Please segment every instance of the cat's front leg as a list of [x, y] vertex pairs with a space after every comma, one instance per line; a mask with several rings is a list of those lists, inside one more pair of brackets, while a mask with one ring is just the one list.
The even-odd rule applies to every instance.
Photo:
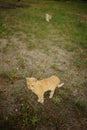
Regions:
[[52, 98], [55, 90], [52, 90], [50, 93], [49, 99], [50, 98]]
[[42, 103], [43, 105], [44, 99], [43, 95], [39, 95], [41, 96], [38, 96], [38, 102]]

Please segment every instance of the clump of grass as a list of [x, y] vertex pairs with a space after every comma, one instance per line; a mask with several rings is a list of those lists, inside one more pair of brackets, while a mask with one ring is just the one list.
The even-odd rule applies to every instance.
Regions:
[[69, 43], [71, 44], [65, 44], [65, 47], [67, 51], [71, 52], [75, 52], [78, 48], [75, 44], [74, 46], [73, 43]]
[[74, 104], [74, 106], [76, 111], [79, 117], [80, 116], [85, 116], [87, 104], [86, 102], [79, 99], [77, 99], [73, 102]]
[[64, 95], [65, 91], [60, 89], [59, 88], [59, 93], [58, 91], [59, 95]]
[[13, 69], [9, 72], [8, 73], [8, 77], [12, 79], [13, 78], [19, 77], [18, 76], [18, 74], [17, 69]]
[[27, 50], [31, 50], [35, 48], [35, 44], [31, 43], [30, 42], [27, 46]]
[[19, 67], [24, 69], [25, 67], [25, 61], [23, 57], [21, 56], [18, 57]]
[[67, 118], [67, 116], [64, 112], [57, 120], [58, 127], [60, 124], [63, 124]]
[[57, 71], [59, 70], [58, 67], [57, 63], [53, 63], [51, 66], [51, 68]]
[[78, 112], [84, 112], [85, 108], [86, 108], [87, 104], [85, 101], [78, 99], [74, 101], [74, 103], [75, 107]]
[[3, 71], [5, 70], [0, 71], [0, 76], [3, 78], [8, 78], [12, 79], [13, 78], [17, 78], [18, 76], [18, 74], [17, 69], [13, 69], [10, 71]]
[[6, 24], [2, 23], [0, 23], [0, 35], [1, 37], [5, 35], [6, 28]]
[[75, 64], [77, 68], [81, 68], [81, 67], [85, 68], [87, 65], [87, 60], [85, 59], [81, 60], [83, 59], [81, 59], [74, 62], [74, 64]]
[[25, 125], [28, 125], [29, 121], [28, 114], [25, 114], [23, 121], [24, 126]]
[[53, 97], [52, 99], [53, 103], [58, 104], [61, 102], [60, 98], [56, 97]]
[[21, 112], [23, 112], [23, 124], [26, 125], [29, 123], [29, 117], [27, 111], [28, 105], [25, 103], [23, 103], [21, 108]]
[[12, 33], [12, 32], [9, 28], [7, 24], [3, 22], [3, 24], [1, 21], [0, 26], [0, 37], [3, 38], [1, 37], [6, 37], [13, 34]]
[[20, 112], [21, 110], [23, 124], [24, 126], [30, 124], [33, 126], [35, 126], [39, 121], [38, 114], [37, 116], [38, 112], [35, 110], [34, 110], [33, 106], [29, 101], [29, 99], [26, 95], [25, 98], [24, 97], [22, 102]]
[[73, 87], [80, 88], [85, 88], [86, 86], [86, 82], [84, 82], [78, 85], [79, 86], [75, 86]]
[[34, 115], [34, 117], [33, 115], [31, 119], [32, 125], [36, 125], [39, 121], [39, 117], [38, 119], [37, 115]]
[[[30, 104], [26, 101], [28, 100], [26, 98], [21, 105], [21, 109], [20, 110], [22, 114], [22, 117], [23, 125], [28, 125], [30, 121], [30, 116], [28, 112], [29, 107], [32, 107], [28, 105]], [[32, 112], [33, 111], [30, 111], [30, 115]]]

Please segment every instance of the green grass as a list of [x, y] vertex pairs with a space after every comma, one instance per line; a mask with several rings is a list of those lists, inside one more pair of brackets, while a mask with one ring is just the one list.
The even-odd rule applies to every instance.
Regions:
[[31, 50], [36, 48], [35, 45], [36, 44], [30, 43], [27, 45], [27, 50]]
[[87, 103], [79, 99], [78, 98], [75, 102], [75, 106], [80, 110], [84, 110], [87, 104], [85, 104]]
[[31, 119], [32, 125], [36, 125], [39, 121], [39, 117], [38, 119], [37, 115], [34, 115]]
[[0, 71], [0, 76], [4, 78], [13, 78], [17, 76], [17, 70], [15, 69], [10, 70], [12, 71], [6, 71], [6, 72], [3, 70]]
[[[9, 10], [3, 11], [0, 16], [2, 20], [1, 19], [0, 27], [0, 31], [1, 37], [9, 36], [13, 35], [17, 33], [23, 32], [27, 34], [29, 36], [31, 36], [31, 34], [33, 34], [36, 40], [38, 46], [38, 44], [40, 39], [44, 38], [46, 39], [50, 38], [50, 42], [51, 40], [53, 41], [52, 35], [55, 35], [55, 38], [61, 37], [65, 38], [64, 43], [65, 41], [65, 45], [63, 46], [67, 46], [67, 43], [70, 51], [72, 51], [75, 49], [76, 45], [78, 45], [84, 48], [86, 48], [87, 46], [87, 24], [85, 20], [85, 17], [82, 16], [86, 14], [86, 5], [83, 3], [74, 3], [76, 2], [70, 3], [60, 2], [56, 2], [50, 1], [52, 2], [44, 1], [41, 3], [42, 2], [37, 2], [37, 5], [36, 3], [29, 8], [17, 9], [11, 11]], [[48, 24], [45, 20], [45, 16], [44, 18], [46, 12], [50, 13], [53, 17], [52, 21]], [[34, 45], [30, 45], [27, 47], [31, 49], [34, 48]], [[80, 12], [80, 14], [78, 17], [78, 13]], [[79, 5], [79, 9], [78, 7], [77, 5]], [[68, 44], [69, 42], [70, 44], [70, 45]], [[45, 4], [47, 3], [48, 5]], [[43, 3], [43, 8], [42, 6]], [[31, 37], [27, 37], [29, 38]]]
[[60, 70], [58, 68], [58, 64], [57, 63], [53, 63], [51, 66], [51, 68], [57, 71]]
[[20, 68], [24, 69], [25, 67], [25, 61], [23, 57], [21, 56], [18, 57], [18, 62], [19, 68]]
[[86, 112], [87, 102], [83, 100], [79, 99], [77, 99], [73, 102], [74, 104], [74, 106], [75, 110], [79, 117], [85, 117], [86, 116]]
[[60, 89], [58, 91], [59, 95], [64, 95], [65, 91]]
[[86, 81], [76, 86], [73, 87], [77, 88], [81, 89], [86, 88]]
[[74, 65], [78, 68], [86, 68], [87, 66], [87, 59], [78, 59], [78, 60], [74, 62]]
[[61, 102], [60, 98], [56, 97], [53, 97], [52, 99], [53, 103], [58, 104]]

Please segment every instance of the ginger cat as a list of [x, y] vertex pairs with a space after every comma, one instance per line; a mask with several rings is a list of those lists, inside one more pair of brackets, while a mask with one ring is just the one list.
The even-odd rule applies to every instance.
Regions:
[[32, 77], [31, 78], [27, 77], [26, 79], [28, 88], [31, 90], [32, 90], [32, 92], [36, 94], [38, 97], [38, 102], [42, 103], [43, 105], [44, 99], [44, 94], [45, 92], [50, 90], [51, 91], [50, 94], [49, 98], [52, 98], [55, 90], [57, 86], [59, 88], [63, 86], [64, 84], [65, 83], [60, 84], [60, 79], [56, 76], [51, 76], [51, 77], [41, 80], [37, 80], [36, 78]]

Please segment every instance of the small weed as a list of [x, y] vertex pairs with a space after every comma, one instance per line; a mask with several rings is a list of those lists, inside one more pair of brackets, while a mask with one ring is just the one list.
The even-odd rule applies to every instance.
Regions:
[[24, 72], [19, 74], [19, 77], [24, 78], [28, 77], [29, 75], [29, 73], [26, 69]]
[[57, 97], [53, 97], [52, 101], [56, 104], [59, 104], [61, 102], [60, 98]]
[[27, 102], [26, 102], [22, 104], [21, 109], [21, 113], [23, 113], [22, 117], [24, 118], [22, 118], [23, 122], [24, 125], [28, 125], [30, 118], [28, 111], [28, 107], [29, 107]]
[[13, 69], [9, 72], [8, 73], [8, 77], [12, 79], [13, 78], [19, 77], [18, 76], [17, 69]]
[[86, 102], [79, 99], [75, 100], [74, 103], [75, 109], [77, 113], [79, 116], [83, 116], [85, 114], [87, 103]]
[[[26, 101], [22, 104], [21, 109], [22, 114], [23, 113], [22, 117], [23, 115], [23, 123], [24, 125], [28, 125], [29, 123], [33, 125], [33, 126], [37, 124], [39, 122], [39, 118], [38, 117], [35, 113], [35, 112], [32, 107], [31, 104], [30, 104]], [[29, 105], [28, 106], [28, 104], [29, 104]]]
[[25, 114], [24, 115], [23, 120], [23, 124], [26, 125], [28, 125], [29, 121], [29, 117], [27, 113]]
[[72, 45], [73, 43], [69, 44], [66, 44], [65, 47], [67, 51], [72, 52], [76, 51], [78, 47], [75, 46], [77, 45]]
[[21, 56], [18, 57], [19, 67], [23, 69], [25, 68], [25, 61], [23, 57]]
[[83, 59], [79, 60], [78, 60], [73, 63], [75, 64], [77, 68], [86, 67], [87, 65], [87, 60], [85, 59], [81, 60]]
[[6, 25], [7, 24], [1, 23], [0, 24], [0, 34], [1, 36], [5, 35]]
[[31, 43], [30, 42], [27, 46], [27, 50], [31, 50], [35, 48], [35, 44]]
[[78, 109], [83, 110], [86, 104], [85, 102], [79, 99], [78, 98], [75, 102], [75, 105]]
[[73, 86], [76, 88], [85, 88], [86, 86], [86, 82], [84, 82], [80, 84], [77, 86]]
[[33, 116], [31, 119], [32, 125], [34, 125], [38, 123], [39, 119], [37, 116], [37, 115]]
[[17, 69], [13, 69], [10, 71], [3, 71], [5, 70], [0, 71], [0, 76], [3, 78], [10, 78], [10, 79], [18, 77]]
[[68, 116], [64, 113], [59, 117], [61, 118], [58, 118], [56, 122], [57, 122], [58, 125], [60, 125], [64, 123], [67, 117]]
[[60, 70], [58, 68], [58, 67], [57, 63], [53, 63], [51, 66], [51, 68], [55, 70], [56, 71]]
[[45, 71], [45, 67], [44, 66], [40, 66], [37, 68], [41, 70], [40, 71], [44, 73]]
[[59, 88], [59, 93], [58, 91], [59, 95], [64, 95], [65, 91], [60, 89]]
[[0, 37], [7, 37], [7, 36], [12, 34], [12, 32], [6, 23], [4, 23], [0, 22]]
[[23, 113], [26, 112], [27, 108], [27, 103], [26, 102], [22, 104], [21, 109], [21, 110]]

